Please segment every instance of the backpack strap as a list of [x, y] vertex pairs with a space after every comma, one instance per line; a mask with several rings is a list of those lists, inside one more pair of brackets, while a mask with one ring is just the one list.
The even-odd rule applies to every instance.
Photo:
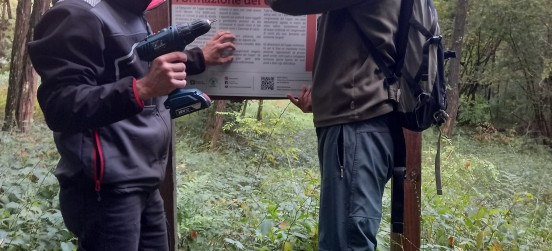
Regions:
[[414, 4], [414, 0], [402, 0], [401, 4], [401, 8], [400, 10], [398, 28], [397, 35], [395, 39], [397, 54], [395, 69], [397, 75], [403, 74], [400, 72], [404, 65], [406, 56], [406, 52], [408, 45], [410, 26], [412, 19], [413, 8]]
[[394, 114], [391, 126], [392, 137], [394, 145], [394, 165], [392, 171], [391, 209], [391, 232], [403, 234], [404, 229], [404, 184], [406, 176], [406, 145], [402, 126], [400, 125], [398, 114]]
[[439, 126], [439, 133], [437, 143], [437, 150], [435, 160], [435, 172], [436, 186], [436, 190], [438, 195], [442, 195], [443, 194], [442, 190], [441, 173], [441, 160], [440, 156], [441, 152], [441, 143], [442, 131]]
[[[428, 81], [428, 73], [427, 71], [429, 67], [429, 57], [430, 55], [429, 50], [431, 46], [437, 46], [438, 52], [436, 53], [441, 54], [442, 52], [442, 37], [440, 36], [430, 36], [427, 40], [423, 47], [423, 56], [421, 65], [419, 69], [419, 70], [414, 78], [416, 82], [423, 81]], [[441, 62], [437, 62], [437, 65], [440, 66]], [[439, 72], [437, 77], [441, 78], [440, 74]], [[439, 61], [439, 59], [440, 55], [437, 55]], [[444, 72], [442, 76], [444, 77]]]
[[437, 150], [435, 160], [435, 174], [437, 195], [442, 195], [441, 168], [441, 160], [440, 156], [441, 152], [441, 143], [442, 133], [440, 126], [448, 119], [448, 115], [446, 112], [447, 105], [446, 100], [446, 92], [441, 91], [446, 89], [444, 87], [446, 84], [444, 70], [444, 60], [455, 56], [455, 54], [450, 52], [445, 52], [441, 36], [435, 36], [430, 38], [429, 38], [424, 47], [424, 57], [420, 71], [415, 78], [418, 80], [428, 80], [428, 72], [420, 72], [425, 69], [427, 71], [429, 58], [428, 58], [430, 46], [437, 46], [437, 75], [434, 84], [432, 97], [435, 99], [431, 101], [440, 109], [433, 114], [434, 122], [439, 130], [437, 145]]
[[[404, 183], [406, 176], [406, 145], [402, 126], [397, 115], [397, 121], [393, 121], [392, 130], [392, 135], [394, 143], [394, 161], [392, 181], [391, 202], [391, 232], [398, 233], [402, 234], [404, 230]], [[405, 62], [406, 52], [408, 44], [410, 28], [414, 3], [414, 0], [402, 0], [401, 5], [397, 34], [395, 40], [397, 56], [396, 61], [392, 75], [386, 73], [386, 84], [394, 84], [399, 78], [403, 74], [402, 70]], [[389, 69], [381, 59], [379, 63], [376, 56], [374, 59], [384, 74], [386, 72], [385, 68]], [[381, 54], [376, 48], [372, 46], [372, 55]]]
[[402, 74], [401, 70], [403, 67], [405, 62], [406, 52], [408, 44], [408, 38], [412, 16], [414, 0], [402, 0], [400, 9], [397, 33], [395, 38], [396, 52], [395, 64], [391, 69], [385, 62], [383, 58], [382, 52], [377, 49], [377, 48], [368, 37], [362, 36], [373, 58], [379, 69], [384, 75], [386, 77], [385, 82], [386, 85], [391, 85], [397, 82]]
[[387, 86], [391, 85], [395, 83], [399, 80], [399, 76], [395, 71], [390, 69], [385, 63], [385, 62], [381, 53], [373, 44], [369, 39], [365, 39], [365, 44], [367, 44], [371, 54], [374, 60], [380, 71], [384, 74], [385, 78], [384, 83]]
[[[446, 100], [446, 93], [441, 93], [441, 88], [433, 88], [437, 93], [433, 96], [436, 98], [435, 103], [439, 106], [439, 110], [433, 115], [436, 125], [437, 124], [439, 131], [437, 146], [437, 150], [435, 160], [435, 169], [436, 189], [438, 195], [442, 195], [441, 170], [441, 160], [440, 156], [441, 148], [441, 142], [442, 132], [440, 126], [442, 124], [447, 120], [449, 116], [446, 112], [447, 105]], [[442, 41], [440, 38], [439, 40], [437, 52], [437, 63], [438, 67], [437, 72], [437, 80], [434, 84], [436, 85], [445, 86], [444, 66], [445, 54], [443, 47]]]
[[411, 27], [412, 26], [421, 33], [427, 38], [431, 38], [435, 32], [437, 28], [437, 22], [435, 19], [431, 26], [429, 30], [425, 28], [423, 24], [422, 24], [418, 21], [414, 19], [413, 18], [410, 22]]

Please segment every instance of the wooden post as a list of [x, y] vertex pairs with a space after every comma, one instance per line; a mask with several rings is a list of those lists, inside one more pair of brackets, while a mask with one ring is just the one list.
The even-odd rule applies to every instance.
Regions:
[[[173, 129], [172, 134], [172, 142], [169, 151], [168, 163], [167, 164], [165, 182], [160, 186], [160, 191], [163, 198], [165, 211], [169, 225], [168, 224], [169, 240], [169, 247], [171, 251], [177, 250], [178, 234], [177, 222], [176, 191], [176, 184], [175, 151], [175, 135]], [[155, 9], [147, 13], [147, 18], [152, 28], [153, 32], [157, 32], [163, 28], [170, 26], [169, 13], [170, 1], [168, 1]], [[172, 128], [174, 128], [174, 121], [172, 121]]]
[[398, 234], [391, 233], [391, 250], [394, 251], [402, 250], [409, 251], [420, 250], [421, 244], [421, 216], [420, 212], [421, 206], [421, 145], [422, 141], [421, 134], [404, 129], [404, 133], [407, 153], [406, 164], [406, 178], [404, 184], [404, 232], [402, 236]]

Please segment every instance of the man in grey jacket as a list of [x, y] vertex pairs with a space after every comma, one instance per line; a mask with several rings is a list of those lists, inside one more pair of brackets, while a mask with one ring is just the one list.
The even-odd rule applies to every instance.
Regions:
[[289, 95], [290, 100], [305, 112], [313, 112], [318, 141], [318, 150], [321, 172], [321, 202], [319, 216], [319, 250], [335, 251], [340, 250], [375, 250], [377, 244], [376, 237], [381, 219], [382, 198], [385, 185], [390, 176], [393, 165], [393, 145], [390, 114], [393, 110], [393, 104], [389, 99], [388, 89], [384, 83], [385, 76], [381, 73], [373, 59], [366, 42], [368, 38], [382, 53], [383, 59], [388, 65], [394, 65], [395, 48], [394, 35], [397, 31], [401, 0], [266, 0], [268, 4], [276, 11], [292, 15], [319, 14], [313, 76], [313, 86], [304, 88], [302, 93], [296, 97]]
[[172, 124], [169, 112], [163, 105], [168, 93], [176, 89], [185, 87], [187, 75], [200, 73], [209, 65], [231, 62], [232, 57], [220, 57], [222, 51], [235, 48], [231, 41], [236, 37], [229, 33], [219, 33], [202, 48], [193, 48], [184, 52], [173, 52], [157, 57], [151, 64], [138, 58], [134, 46], [152, 33], [144, 16], [146, 11], [161, 4], [163, 0], [63, 0], [56, 3], [42, 18], [35, 28], [34, 39], [29, 44], [29, 51], [32, 62], [42, 80], [37, 96], [47, 124], [52, 131], [60, 157], [55, 173], [60, 185], [60, 206], [65, 226], [78, 237], [79, 250], [123, 251], [150, 250], [162, 251], [169, 249], [165, 215], [161, 196], [158, 189], [165, 177], [165, 172], [170, 154]]

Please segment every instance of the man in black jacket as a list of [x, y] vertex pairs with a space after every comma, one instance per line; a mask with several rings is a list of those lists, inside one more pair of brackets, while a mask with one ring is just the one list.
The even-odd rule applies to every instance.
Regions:
[[47, 124], [53, 132], [55, 142], [61, 157], [55, 172], [60, 184], [60, 205], [65, 224], [79, 239], [79, 250], [168, 250], [166, 221], [162, 201], [158, 189], [165, 176], [172, 133], [169, 111], [163, 105], [167, 94], [186, 85], [186, 76], [204, 71], [205, 65], [231, 62], [232, 57], [221, 57], [221, 51], [235, 48], [231, 41], [236, 37], [228, 32], [217, 33], [204, 47], [162, 55], [149, 64], [137, 58], [133, 46], [151, 33], [144, 15], [146, 10], [164, 1], [138, 0], [64, 0], [56, 3], [43, 17], [35, 29], [34, 40], [28, 44], [33, 65], [41, 77], [42, 83], [38, 90], [38, 100]]

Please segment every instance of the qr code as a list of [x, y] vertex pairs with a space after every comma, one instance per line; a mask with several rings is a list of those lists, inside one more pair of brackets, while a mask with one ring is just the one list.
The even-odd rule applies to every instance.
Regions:
[[274, 86], [275, 78], [273, 77], [261, 77], [261, 90], [274, 90]]

